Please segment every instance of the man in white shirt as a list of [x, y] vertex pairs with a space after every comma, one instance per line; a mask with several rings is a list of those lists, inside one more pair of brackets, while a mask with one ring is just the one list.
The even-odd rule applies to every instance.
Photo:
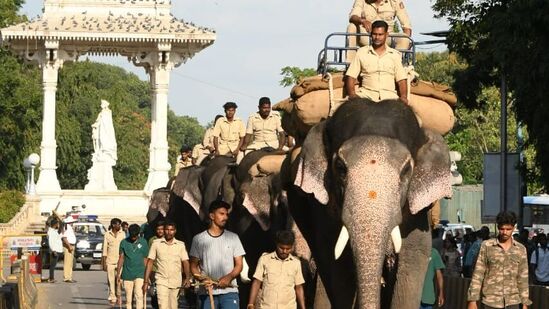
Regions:
[[64, 282], [71, 283], [75, 283], [76, 281], [72, 279], [74, 258], [74, 253], [76, 241], [76, 236], [72, 227], [72, 223], [77, 222], [72, 216], [68, 216], [63, 221], [66, 225], [65, 230], [63, 233], [62, 238], [64, 259], [63, 268], [64, 278]]
[[56, 267], [59, 256], [63, 251], [63, 247], [62, 243], [61, 236], [58, 231], [59, 229], [59, 221], [56, 219], [52, 219], [50, 223], [50, 228], [49, 226], [47, 234], [48, 240], [48, 244], [50, 252], [49, 276], [48, 283], [54, 283], [55, 281], [54, 276], [54, 272]]

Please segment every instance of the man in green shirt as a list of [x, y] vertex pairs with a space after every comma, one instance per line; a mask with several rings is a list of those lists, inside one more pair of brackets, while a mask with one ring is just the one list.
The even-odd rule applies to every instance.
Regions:
[[126, 308], [131, 309], [132, 305], [133, 295], [135, 294], [136, 309], [143, 309], [145, 298], [143, 294], [142, 288], [144, 280], [145, 266], [149, 249], [147, 242], [143, 238], [139, 237], [140, 231], [140, 227], [136, 224], [129, 225], [129, 237], [123, 240], [120, 244], [120, 254], [118, 262], [118, 269], [122, 269], [122, 272], [118, 272], [117, 281], [123, 280], [125, 292], [126, 292]]
[[[443, 283], [443, 275], [441, 270], [445, 268], [445, 266], [439, 253], [437, 249], [432, 248], [428, 266], [423, 286], [422, 296], [421, 300], [420, 309], [432, 309], [435, 303], [437, 304], [439, 308], [444, 304]], [[436, 280], [438, 293], [438, 297], [435, 296], [435, 290], [434, 281], [436, 275]]]

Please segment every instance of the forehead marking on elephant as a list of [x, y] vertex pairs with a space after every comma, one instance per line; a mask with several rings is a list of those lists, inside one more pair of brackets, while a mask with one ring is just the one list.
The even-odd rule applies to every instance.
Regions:
[[369, 191], [368, 194], [368, 198], [371, 199], [376, 199], [377, 197], [377, 192], [375, 191]]
[[371, 164], [375, 164], [376, 162], [376, 160], [371, 160], [370, 162]]

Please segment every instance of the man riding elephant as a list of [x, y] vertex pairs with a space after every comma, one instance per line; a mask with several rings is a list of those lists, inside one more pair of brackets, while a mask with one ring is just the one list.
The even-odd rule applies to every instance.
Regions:
[[285, 135], [281, 125], [281, 120], [279, 114], [271, 111], [271, 100], [267, 97], [260, 98], [258, 107], [259, 111], [251, 115], [248, 119], [245, 140], [240, 151], [246, 152], [267, 148], [281, 150], [285, 144]]

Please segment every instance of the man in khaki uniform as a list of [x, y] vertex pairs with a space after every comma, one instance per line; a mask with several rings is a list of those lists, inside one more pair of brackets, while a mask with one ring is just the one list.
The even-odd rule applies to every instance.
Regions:
[[264, 253], [259, 259], [254, 276], [247, 308], [251, 309], [255, 308], [256, 300], [260, 287], [262, 291], [259, 301], [261, 309], [287, 309], [294, 308], [305, 309], [305, 302], [303, 286], [305, 282], [302, 273], [300, 260], [291, 254], [295, 240], [294, 234], [290, 231], [278, 231], [275, 238], [276, 246], [276, 251], [271, 253]]
[[[372, 45], [363, 47], [358, 50], [357, 55], [353, 60], [346, 73], [345, 85], [345, 89], [350, 98], [360, 97], [369, 99], [376, 102], [388, 99], [399, 99], [408, 105], [406, 74], [403, 67], [400, 53], [385, 44], [388, 34], [387, 30], [388, 26], [386, 22], [382, 21], [375, 21], [372, 26]], [[358, 91], [355, 91], [355, 85], [360, 74], [362, 78], [362, 82]], [[396, 82], [398, 89], [394, 86]]]
[[245, 140], [241, 149], [242, 151], [251, 150], [257, 150], [265, 148], [271, 148], [281, 150], [285, 143], [285, 135], [281, 125], [281, 120], [279, 115], [272, 112], [270, 99], [267, 97], [260, 98], [258, 107], [259, 111], [250, 116], [247, 123]]
[[177, 176], [180, 170], [180, 169], [191, 166], [193, 165], [192, 158], [191, 159], [192, 152], [191, 148], [188, 146], [182, 146], [180, 150], [180, 156], [179, 156], [175, 167], [174, 176], [175, 177]]
[[125, 238], [125, 233], [121, 229], [121, 220], [117, 218], [112, 218], [110, 224], [110, 230], [105, 234], [102, 249], [102, 269], [107, 272], [109, 288], [108, 302], [115, 303], [120, 295], [116, 295], [116, 285], [117, 265], [119, 257], [119, 252], [120, 244]]
[[[158, 303], [160, 309], [178, 309], [178, 295], [181, 288], [190, 286], [190, 271], [188, 255], [184, 243], [174, 238], [176, 231], [175, 223], [167, 221], [164, 225], [164, 238], [157, 239], [153, 242], [149, 252], [144, 278], [149, 279], [154, 265], [156, 266], [155, 279], [157, 290]], [[143, 287], [143, 293], [145, 294], [150, 283], [149, 280], [145, 280]], [[184, 273], [185, 281], [182, 278]]]
[[[349, 24], [346, 32], [353, 33], [369, 33], [372, 29], [372, 23], [377, 20], [384, 20], [388, 25], [388, 32], [393, 34], [395, 26], [395, 17], [397, 18], [404, 34], [411, 38], [412, 33], [412, 29], [409, 16], [402, 0], [355, 0], [349, 16]], [[406, 39], [396, 39], [396, 49], [408, 49], [410, 41]], [[349, 36], [347, 46], [352, 47], [357, 46], [357, 36]], [[366, 46], [369, 44], [367, 35], [359, 38], [359, 46]], [[348, 52], [347, 59], [350, 62], [354, 56], [355, 52]]]
[[225, 112], [225, 117], [220, 118], [216, 123], [213, 130], [215, 154], [220, 155], [231, 156], [237, 158], [245, 136], [246, 132], [244, 124], [240, 119], [235, 116], [237, 105], [233, 102], [228, 102], [223, 105]]
[[72, 278], [73, 272], [73, 267], [75, 250], [76, 238], [72, 225], [76, 220], [70, 215], [65, 218], [63, 222], [66, 224], [65, 229], [62, 235], [62, 239], [64, 259], [63, 268], [64, 278], [64, 282], [72, 283], [77, 282]]
[[214, 142], [213, 129], [218, 119], [224, 117], [221, 115], [216, 115], [212, 127], [206, 129], [203, 139], [202, 143], [198, 144], [193, 147], [192, 156], [192, 161], [194, 165], [199, 165], [207, 156], [215, 152]]

